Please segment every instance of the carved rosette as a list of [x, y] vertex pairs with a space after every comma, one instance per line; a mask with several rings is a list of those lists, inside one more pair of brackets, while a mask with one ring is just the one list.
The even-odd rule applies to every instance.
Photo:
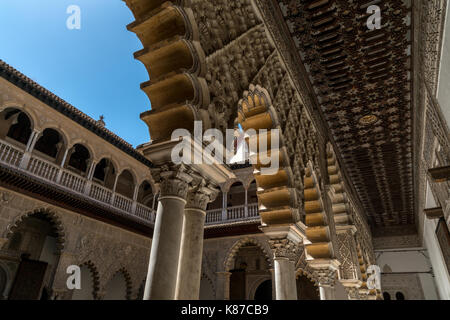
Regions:
[[297, 262], [303, 251], [303, 248], [291, 240], [289, 239], [274, 239], [268, 241], [274, 256], [274, 259], [279, 258], [287, 258], [294, 263]]

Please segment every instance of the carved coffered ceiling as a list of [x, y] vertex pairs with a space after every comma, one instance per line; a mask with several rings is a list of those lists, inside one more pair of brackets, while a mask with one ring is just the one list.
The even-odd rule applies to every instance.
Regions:
[[[411, 35], [412, 31], [411, 14], [411, 4], [407, 1], [329, 0], [276, 0], [290, 34], [308, 74], [309, 80], [316, 95], [323, 118], [326, 122], [350, 179], [354, 186], [372, 223], [381, 226], [414, 224], [414, 191], [413, 178], [411, 80]], [[366, 23], [370, 15], [366, 13], [368, 5], [380, 6], [383, 26], [378, 30], [369, 30]]]

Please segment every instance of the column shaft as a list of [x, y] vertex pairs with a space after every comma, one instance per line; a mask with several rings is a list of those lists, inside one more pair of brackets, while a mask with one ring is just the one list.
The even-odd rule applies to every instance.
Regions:
[[162, 196], [159, 200], [154, 231], [148, 272], [144, 296], [144, 300], [174, 300], [175, 294], [180, 248], [185, 200], [179, 197], [171, 196]]
[[200, 292], [201, 271], [202, 261], [203, 245], [204, 227], [206, 214], [205, 211], [198, 209], [186, 208], [183, 226], [181, 245], [180, 261], [179, 263], [176, 299], [183, 300], [198, 300]]
[[320, 299], [321, 300], [336, 300], [335, 294], [335, 290], [333, 286], [325, 285], [319, 285]]
[[274, 257], [275, 275], [275, 280], [276, 300], [297, 300], [296, 284], [295, 273], [295, 268], [294, 264], [288, 258], [280, 257]]

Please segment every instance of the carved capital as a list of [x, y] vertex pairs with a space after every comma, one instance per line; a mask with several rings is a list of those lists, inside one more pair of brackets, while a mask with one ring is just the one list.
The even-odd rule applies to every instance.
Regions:
[[274, 255], [274, 258], [288, 258], [291, 262], [296, 262], [300, 256], [303, 250], [303, 248], [291, 240], [286, 238], [284, 239], [272, 239], [268, 241], [271, 249]]
[[334, 287], [336, 279], [336, 270], [335, 270], [328, 268], [318, 268], [313, 271], [313, 277], [317, 279], [319, 283], [320, 286], [327, 286]]
[[346, 289], [348, 296], [350, 300], [360, 300], [359, 289], [355, 287], [347, 287], [344, 289]]
[[196, 209], [204, 211], [206, 210], [208, 203], [214, 201], [217, 196], [218, 191], [211, 186], [205, 187], [207, 186], [201, 186], [194, 188], [189, 191], [187, 196], [187, 200], [186, 209]]
[[183, 166], [161, 166], [156, 174], [160, 183], [160, 199], [167, 197], [178, 197], [184, 199], [186, 199], [189, 187], [189, 183], [192, 181], [192, 177], [188, 174]]

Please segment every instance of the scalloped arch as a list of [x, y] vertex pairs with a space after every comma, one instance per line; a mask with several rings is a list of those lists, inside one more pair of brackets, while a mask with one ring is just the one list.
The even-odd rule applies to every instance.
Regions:
[[268, 253], [264, 245], [260, 243], [257, 239], [248, 237], [244, 237], [246, 238], [241, 239], [234, 243], [227, 253], [226, 258], [224, 262], [224, 267], [227, 272], [233, 268], [233, 264], [235, 260], [236, 255], [240, 248], [248, 244], [252, 244], [257, 246], [261, 249], [265, 256], [270, 266], [273, 266], [272, 255], [268, 254]]
[[129, 273], [125, 267], [122, 267], [119, 269], [111, 275], [111, 276], [105, 283], [104, 289], [106, 289], [107, 286], [110, 281], [119, 273], [123, 275], [125, 280], [126, 286], [126, 299], [129, 300], [132, 298], [133, 285], [130, 273]]
[[40, 208], [41, 209], [36, 209], [28, 213], [19, 216], [15, 218], [14, 222], [9, 225], [8, 226], [5, 232], [5, 238], [10, 239], [14, 233], [20, 226], [24, 220], [36, 214], [43, 214], [49, 221], [55, 229], [58, 236], [57, 239], [57, 253], [60, 254], [63, 252], [65, 245], [66, 238], [63, 224], [59, 215], [50, 209]]

